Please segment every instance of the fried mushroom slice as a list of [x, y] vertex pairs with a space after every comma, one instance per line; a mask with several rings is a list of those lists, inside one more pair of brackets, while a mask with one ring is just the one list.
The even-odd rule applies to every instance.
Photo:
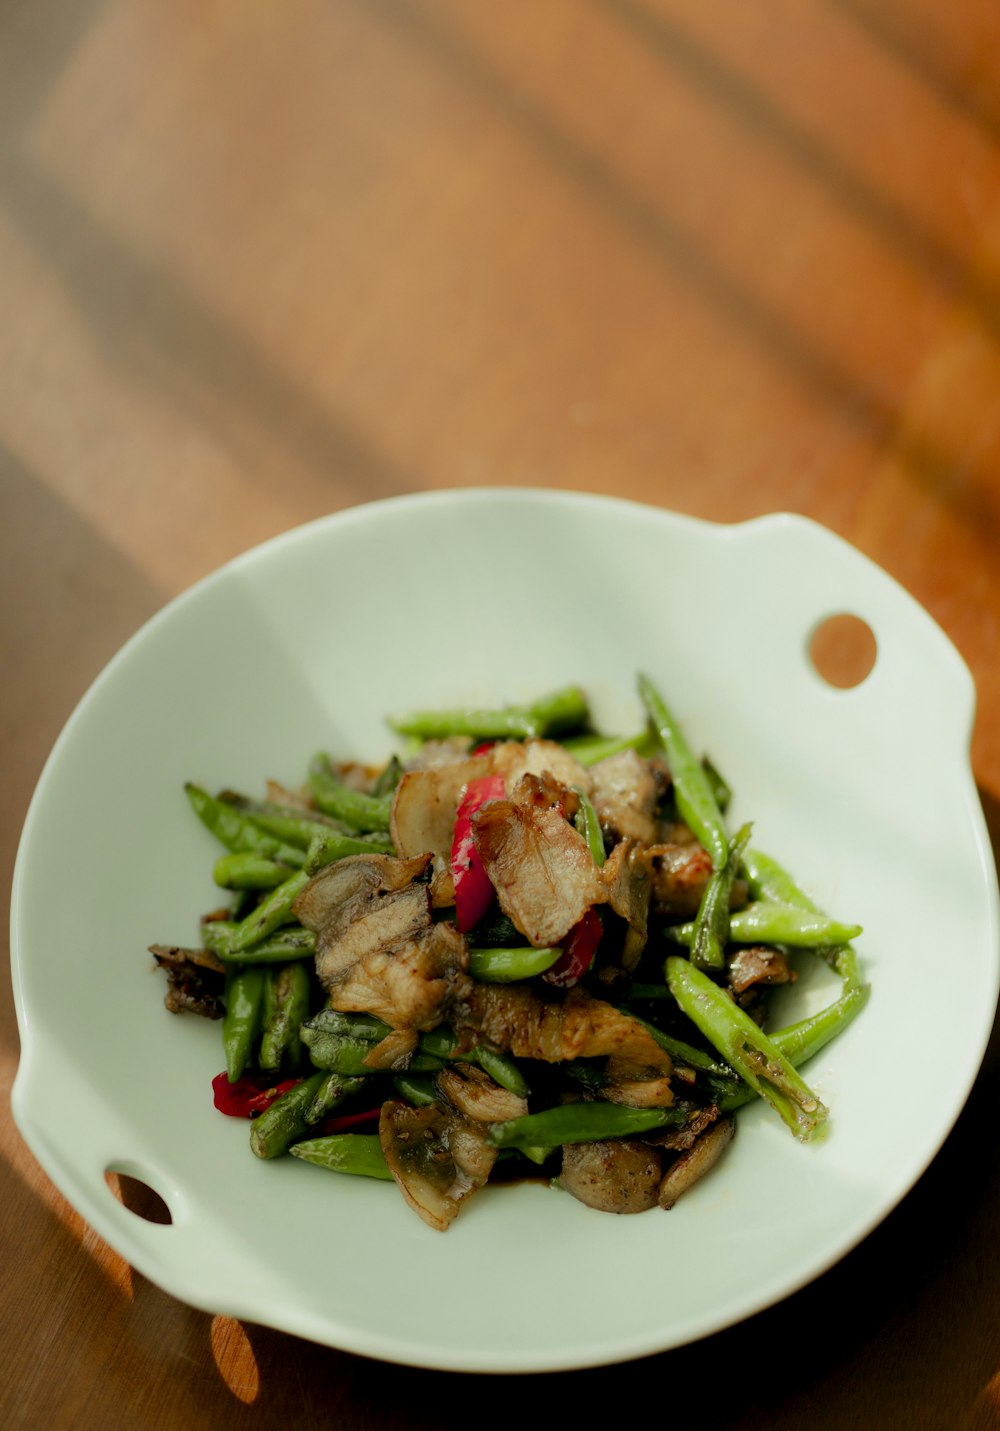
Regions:
[[390, 1099], [382, 1105], [379, 1126], [380, 1143], [389, 1168], [406, 1201], [429, 1226], [442, 1232], [448, 1229], [466, 1199], [486, 1183], [498, 1153], [487, 1141], [485, 1125], [475, 1125], [439, 1102], [418, 1108]]
[[505, 800], [488, 802], [471, 818], [476, 844], [486, 872], [497, 891], [500, 907], [535, 948], [558, 945], [592, 905], [606, 901], [607, 891], [585, 841], [555, 807], [544, 808]]
[[658, 1196], [659, 1206], [667, 1210], [673, 1207], [678, 1199], [713, 1168], [735, 1135], [735, 1121], [731, 1116], [720, 1120], [699, 1136], [689, 1150], [685, 1152], [668, 1168], [661, 1181]]
[[596, 1210], [618, 1214], [640, 1213], [656, 1206], [662, 1175], [661, 1159], [657, 1150], [638, 1140], [625, 1138], [564, 1145], [560, 1185], [575, 1198]]

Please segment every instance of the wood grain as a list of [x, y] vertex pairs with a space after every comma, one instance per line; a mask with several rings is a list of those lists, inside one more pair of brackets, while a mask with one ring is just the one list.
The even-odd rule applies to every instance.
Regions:
[[[888, 569], [931, 611], [970, 664], [980, 692], [972, 760], [995, 843], [1000, 825], [1000, 20], [990, 0], [776, 0], [765, 7], [732, 0], [519, 0], [497, 7], [452, 0], [10, 0], [0, 11], [0, 622], [2, 855], [9, 871], [29, 797], [54, 737], [88, 683], [124, 639], [169, 598], [238, 551], [306, 519], [376, 497], [463, 485], [537, 485], [614, 493], [727, 522], [783, 508], [823, 520]], [[509, 1394], [528, 1425], [587, 1414], [601, 1392], [659, 1406], [677, 1427], [780, 1431], [844, 1426], [971, 1431], [1000, 1426], [1000, 1172], [994, 1132], [1000, 1067], [994, 1046], [954, 1134], [912, 1194], [859, 1249], [788, 1302], [704, 1343], [631, 1366], [501, 1385], [381, 1365], [186, 1308], [144, 1281], [91, 1233], [34, 1164], [2, 1103], [0, 1425], [14, 1427], [466, 1427], [475, 1392]], [[19, 1044], [8, 986], [0, 1001], [0, 1080], [9, 1091]]]

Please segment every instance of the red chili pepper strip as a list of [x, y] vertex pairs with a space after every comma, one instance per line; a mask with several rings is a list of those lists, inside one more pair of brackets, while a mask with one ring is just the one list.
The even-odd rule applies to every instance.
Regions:
[[267, 1109], [280, 1096], [302, 1080], [294, 1078], [275, 1083], [272, 1075], [261, 1075], [245, 1074], [234, 1082], [229, 1082], [227, 1073], [223, 1072], [212, 1080], [214, 1107], [227, 1116], [253, 1118]]
[[554, 985], [565, 988], [575, 985], [591, 967], [603, 930], [603, 925], [598, 911], [592, 907], [587, 911], [565, 939], [563, 953], [554, 965], [542, 973], [541, 978]]
[[336, 1134], [348, 1131], [357, 1126], [373, 1122], [378, 1122], [381, 1112], [381, 1106], [349, 1114], [331, 1116], [322, 1122], [321, 1132], [323, 1136]]
[[484, 868], [475, 844], [472, 826], [472, 817], [478, 809], [488, 801], [502, 799], [505, 793], [503, 777], [499, 775], [479, 777], [469, 781], [456, 816], [451, 857], [451, 867], [455, 888], [456, 922], [459, 932], [466, 932], [473, 928], [491, 907], [495, 893], [494, 888]]

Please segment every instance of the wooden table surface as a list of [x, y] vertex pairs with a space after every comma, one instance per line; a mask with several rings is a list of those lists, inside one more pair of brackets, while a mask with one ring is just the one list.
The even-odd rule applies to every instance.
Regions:
[[[251, 544], [317, 515], [397, 493], [473, 485], [539, 485], [617, 494], [727, 522], [782, 508], [817, 517], [883, 565], [924, 604], [961, 650], [979, 685], [973, 763], [991, 830], [1000, 831], [1000, 7], [988, 0], [507, 0], [7, 0], [0, 8], [0, 669], [0, 805], [6, 870], [43, 760], [75, 701], [124, 639], [177, 592]], [[468, 1428], [480, 1394], [507, 1396], [523, 1425], [583, 1416], [604, 1391], [682, 1428], [983, 1428], [1000, 1426], [1000, 1056], [994, 1047], [954, 1132], [922, 1181], [861, 1248], [785, 1304], [699, 1344], [628, 1366], [487, 1385], [481, 1379], [386, 1366], [184, 1307], [131, 1271], [59, 1196], [0, 1111], [0, 1426], [33, 1428], [204, 1427]], [[0, 1006], [0, 1076], [9, 1091], [19, 1050], [7, 981]]]

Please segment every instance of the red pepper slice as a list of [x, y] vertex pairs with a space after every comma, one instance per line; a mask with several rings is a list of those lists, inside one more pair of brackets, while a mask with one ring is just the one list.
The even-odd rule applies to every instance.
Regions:
[[263, 1112], [280, 1096], [302, 1080], [296, 1078], [288, 1079], [275, 1083], [273, 1075], [265, 1074], [245, 1074], [231, 1084], [224, 1070], [212, 1080], [214, 1107], [228, 1116], [252, 1118]]
[[345, 1132], [356, 1126], [379, 1121], [381, 1112], [381, 1106], [349, 1114], [333, 1115], [324, 1120], [321, 1126], [321, 1135], [326, 1136]]
[[574, 986], [590, 968], [603, 932], [603, 925], [598, 911], [592, 906], [565, 938], [563, 952], [555, 963], [542, 973], [541, 978], [556, 986], [564, 988]]
[[459, 932], [467, 932], [484, 916], [492, 903], [495, 892], [476, 849], [471, 821], [474, 814], [486, 801], [502, 799], [505, 795], [503, 776], [491, 775], [470, 780], [459, 806], [456, 817], [451, 855], [451, 867], [455, 888], [456, 922]]

